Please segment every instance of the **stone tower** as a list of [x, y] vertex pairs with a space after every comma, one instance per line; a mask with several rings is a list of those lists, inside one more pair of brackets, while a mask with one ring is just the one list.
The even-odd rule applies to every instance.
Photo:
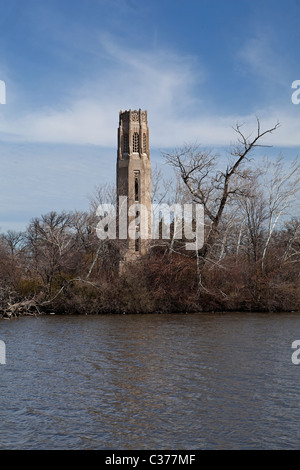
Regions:
[[138, 110], [120, 111], [119, 116], [118, 141], [117, 168], [117, 212], [120, 220], [127, 220], [128, 231], [117, 224], [119, 228], [118, 237], [126, 240], [125, 260], [134, 260], [140, 255], [146, 253], [149, 245], [151, 230], [151, 168], [149, 142], [149, 131], [147, 119], [147, 111]]

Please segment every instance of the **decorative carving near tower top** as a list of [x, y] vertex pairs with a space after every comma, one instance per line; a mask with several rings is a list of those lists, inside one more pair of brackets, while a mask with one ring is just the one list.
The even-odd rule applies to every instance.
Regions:
[[[150, 239], [151, 227], [151, 170], [149, 140], [149, 131], [147, 119], [147, 111], [129, 109], [129, 111], [120, 110], [119, 117], [118, 140], [117, 171], [117, 191], [118, 213], [119, 215], [125, 208], [120, 206], [120, 196], [124, 204], [126, 200], [126, 211], [130, 208], [128, 216], [128, 224], [129, 230], [135, 230], [135, 239], [132, 237], [127, 237], [127, 251], [125, 257], [126, 260], [130, 260], [135, 259], [138, 255], [146, 253]], [[147, 239], [141, 235], [147, 233]], [[134, 208], [133, 214], [132, 207]]]

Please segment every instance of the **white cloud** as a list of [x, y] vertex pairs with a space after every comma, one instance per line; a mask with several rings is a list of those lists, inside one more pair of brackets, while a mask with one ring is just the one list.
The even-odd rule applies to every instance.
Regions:
[[[92, 144], [108, 147], [116, 147], [116, 130], [118, 123], [118, 114], [120, 109], [139, 108], [147, 109], [151, 134], [151, 146], [158, 148], [171, 147], [190, 141], [197, 141], [205, 145], [226, 145], [236, 137], [231, 127], [238, 123], [247, 122], [255, 130], [256, 123], [254, 115], [211, 115], [205, 106], [205, 99], [200, 103], [194, 91], [195, 84], [199, 89], [206, 78], [205, 68], [200, 68], [194, 57], [181, 56], [170, 51], [154, 50], [144, 52], [138, 49], [128, 49], [117, 43], [108, 36], [101, 36], [100, 43], [101, 66], [99, 70], [99, 79], [80, 84], [67, 94], [71, 96], [65, 108], [59, 100], [56, 107], [47, 107], [25, 113], [20, 111], [17, 115], [0, 117], [2, 140], [53, 143], [82, 144]], [[271, 127], [279, 120], [283, 126], [271, 137], [272, 145], [300, 146], [299, 118], [300, 108], [293, 106], [290, 101], [280, 108], [264, 107], [256, 112], [265, 127]], [[250, 41], [243, 49], [243, 58], [265, 76], [274, 71], [272, 59], [269, 64], [264, 59], [268, 51], [266, 43], [257, 38]]]
[[101, 40], [101, 55], [105, 54], [105, 59], [102, 63], [109, 64], [106, 69], [99, 69], [99, 80], [79, 85], [73, 93], [66, 108], [62, 110], [59, 102], [57, 107], [47, 107], [25, 113], [20, 112], [13, 117], [1, 117], [1, 128], [4, 139], [44, 142], [82, 144], [89, 143], [106, 146], [115, 146], [116, 140], [116, 127], [118, 123], [118, 114], [120, 109], [139, 108], [148, 109], [151, 122], [156, 124], [157, 130], [163, 127], [166, 141], [170, 124], [176, 121], [176, 117], [187, 113], [188, 109], [194, 106], [196, 101], [191, 91], [196, 78], [202, 80], [192, 57], [181, 57], [166, 51], [142, 52], [138, 50], [125, 49], [114, 43], [108, 38], [104, 36]]

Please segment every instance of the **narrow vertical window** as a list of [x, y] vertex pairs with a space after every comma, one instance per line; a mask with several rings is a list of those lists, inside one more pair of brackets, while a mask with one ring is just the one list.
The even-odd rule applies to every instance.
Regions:
[[140, 225], [139, 220], [140, 214], [139, 210], [136, 210], [135, 213], [136, 222], [138, 222], [136, 226], [135, 241], [135, 251], [138, 252], [140, 251]]
[[138, 153], [139, 151], [139, 135], [136, 131], [133, 135], [133, 152]]
[[140, 248], [140, 239], [139, 237], [135, 239], [135, 251], [138, 252], [139, 252]]
[[143, 133], [143, 153], [146, 153], [147, 151], [147, 144], [146, 146], [147, 140], [146, 135], [147, 134]]
[[135, 201], [138, 202], [139, 200], [139, 179], [138, 175], [135, 175]]

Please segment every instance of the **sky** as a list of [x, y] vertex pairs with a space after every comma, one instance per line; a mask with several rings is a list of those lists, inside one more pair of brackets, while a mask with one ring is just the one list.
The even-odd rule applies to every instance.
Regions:
[[235, 139], [233, 128], [237, 122], [244, 125], [245, 133], [256, 130], [256, 117], [260, 118], [262, 129], [270, 128], [279, 121], [282, 126], [264, 141], [272, 146], [272, 156], [280, 153], [288, 160], [298, 155], [300, 147], [300, 105], [292, 102], [292, 83], [300, 78], [300, 0], [156, 0], [0, 0], [0, 79], [5, 85], [5, 104], [0, 103], [0, 231], [25, 229], [31, 219], [52, 211], [89, 210], [89, 198], [97, 186], [115, 181], [119, 110], [142, 108], [148, 111], [152, 167], [159, 166], [168, 174], [161, 151], [196, 141], [205, 147], [227, 149]]

